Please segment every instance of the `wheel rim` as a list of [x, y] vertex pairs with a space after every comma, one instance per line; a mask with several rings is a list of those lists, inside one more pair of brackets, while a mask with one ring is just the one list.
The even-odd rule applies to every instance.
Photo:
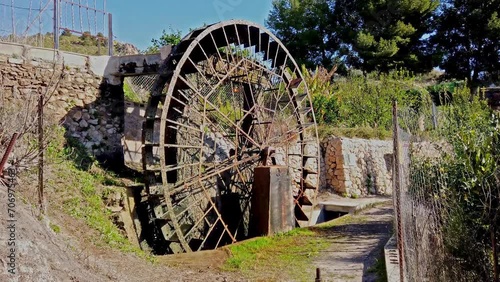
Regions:
[[253, 169], [259, 164], [264, 148], [275, 148], [275, 165], [288, 165], [292, 180], [297, 224], [306, 225], [312, 218], [312, 209], [318, 187], [319, 157], [318, 135], [310, 95], [297, 65], [280, 41], [265, 28], [245, 21], [229, 21], [216, 24], [193, 31], [182, 40], [163, 63], [148, 104], [144, 126], [143, 166], [146, 178], [146, 188], [152, 208], [151, 217], [158, 229], [163, 243], [168, 245], [168, 252], [174, 253], [216, 248], [246, 238], [248, 234], [249, 213], [253, 174]]

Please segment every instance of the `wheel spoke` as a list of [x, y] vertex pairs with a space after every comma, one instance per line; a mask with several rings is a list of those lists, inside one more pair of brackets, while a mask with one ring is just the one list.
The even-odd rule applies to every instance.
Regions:
[[[301, 79], [300, 70], [281, 42], [264, 28], [236, 21], [229, 21], [194, 31], [175, 47], [163, 64], [148, 105], [144, 134], [143, 166], [147, 175], [146, 190], [150, 197], [150, 203], [154, 208], [154, 214], [163, 224], [160, 236], [170, 242], [169, 251], [177, 252], [215, 248], [249, 236], [250, 210], [255, 168], [260, 165], [262, 150], [272, 145], [280, 157], [276, 157], [278, 165], [289, 165], [295, 199], [296, 210], [310, 211], [300, 206], [305, 202], [311, 204], [305, 197], [312, 199], [312, 188], [308, 175], [316, 172], [304, 167], [311, 157], [304, 154], [304, 137], [309, 134], [306, 119], [312, 117], [313, 135], [311, 139], [317, 141], [317, 132], [314, 122], [314, 113], [309, 114], [304, 101], [311, 101], [304, 82], [293, 78]], [[157, 191], [162, 185], [163, 195]], [[298, 92], [305, 93], [302, 99]]]

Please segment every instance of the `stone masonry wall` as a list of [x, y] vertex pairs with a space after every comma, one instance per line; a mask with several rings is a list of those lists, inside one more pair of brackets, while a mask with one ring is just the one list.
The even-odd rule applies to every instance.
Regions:
[[324, 164], [325, 168], [324, 171], [325, 181], [323, 181], [326, 190], [332, 190], [339, 194], [350, 196], [381, 195], [388, 195], [392, 194], [392, 157], [393, 147], [391, 141], [371, 140], [330, 137], [323, 142]]
[[56, 60], [49, 61], [43, 58], [26, 55], [28, 46], [11, 46], [9, 47], [20, 47], [12, 50], [23, 50], [22, 53], [7, 54], [0, 52], [0, 95], [6, 105], [13, 100], [26, 100], [31, 95], [37, 95], [48, 91], [50, 98], [44, 112], [46, 119], [50, 119], [54, 122], [62, 122], [67, 131], [65, 136], [75, 138], [88, 149], [89, 153], [103, 160], [123, 157], [121, 142], [121, 134], [123, 130], [123, 98], [121, 87], [107, 85], [103, 77], [92, 72], [89, 66], [90, 61], [89, 57], [72, 55], [82, 63], [65, 64], [64, 60], [55, 56]]

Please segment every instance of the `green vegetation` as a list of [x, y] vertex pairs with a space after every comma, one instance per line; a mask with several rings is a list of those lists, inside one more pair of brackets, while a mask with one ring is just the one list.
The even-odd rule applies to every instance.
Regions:
[[50, 228], [57, 234], [59, 234], [61, 231], [60, 227], [58, 225], [51, 223], [50, 224]]
[[361, 127], [351, 128], [344, 128], [336, 127], [325, 125], [318, 125], [318, 132], [320, 140], [330, 136], [334, 136], [352, 138], [372, 139], [376, 139], [383, 140], [392, 138], [392, 131], [387, 130], [380, 128]]
[[410, 169], [410, 179], [421, 179], [425, 174], [425, 181], [412, 181], [409, 189], [410, 195], [430, 206], [435, 206], [435, 217], [439, 218], [439, 230], [432, 230], [443, 240], [444, 248], [439, 250], [441, 258], [432, 256], [436, 261], [431, 264], [439, 265], [435, 279], [453, 281], [494, 281], [494, 262], [498, 255], [498, 239], [500, 234], [500, 114], [489, 109], [484, 101], [479, 100], [477, 96], [472, 96], [466, 87], [455, 88], [452, 103], [442, 107], [443, 116], [441, 128], [435, 134], [439, 137], [444, 138], [450, 146], [450, 150], [444, 150], [441, 160], [413, 157]]
[[376, 282], [386, 282], [388, 281], [386, 268], [386, 264], [385, 259], [384, 250], [382, 250], [380, 255], [377, 259], [375, 265], [370, 268], [369, 272], [375, 273], [377, 275], [377, 279]]
[[250, 278], [262, 275], [271, 280], [278, 279], [283, 279], [287, 277], [293, 277], [300, 280], [307, 280], [308, 277], [312, 277], [312, 268], [308, 266], [312, 258], [329, 245], [325, 238], [321, 238], [317, 233], [308, 229], [298, 228], [291, 231], [271, 237], [260, 237], [227, 247], [231, 250], [231, 256], [226, 262], [224, 269], [232, 271], [237, 270]]
[[170, 28], [168, 33], [165, 29], [162, 33], [158, 39], [154, 38], [151, 41], [152, 45], [148, 47], [147, 48], [144, 52], [144, 53], [148, 54], [159, 53], [161, 47], [168, 45], [177, 45], [181, 40], [181, 31]]
[[[57, 127], [54, 136], [47, 149], [47, 185], [54, 190], [49, 192], [49, 198], [54, 208], [58, 209], [76, 219], [84, 221], [95, 232], [92, 236], [92, 243], [99, 246], [107, 246], [127, 252], [132, 252], [145, 257], [143, 252], [132, 245], [113, 222], [111, 218], [111, 212], [106, 209], [103, 200], [112, 192], [120, 192], [123, 185], [116, 176], [100, 168], [94, 159], [86, 154], [85, 148], [81, 145], [74, 141], [64, 142], [64, 129]], [[60, 228], [52, 223], [51, 227], [56, 233], [60, 233]]]
[[[72, 35], [71, 33], [67, 33], [63, 32], [59, 38], [59, 42], [60, 50], [77, 53], [91, 55], [107, 55], [108, 51], [107, 40], [102, 35], [101, 37], [93, 36], [89, 33], [85, 33], [80, 36]], [[43, 36], [43, 48], [54, 48], [54, 39], [53, 34], [48, 33]]]
[[351, 224], [363, 223], [367, 220], [367, 216], [357, 216], [347, 215], [331, 221], [307, 228], [297, 228], [285, 233], [279, 234], [269, 237], [260, 237], [252, 239], [226, 247], [231, 251], [231, 256], [226, 262], [223, 268], [224, 270], [240, 272], [252, 280], [258, 280], [262, 279], [274, 281], [292, 279], [302, 281], [310, 280], [314, 275], [314, 267], [311, 266], [312, 259], [318, 255], [321, 251], [327, 249], [331, 244], [328, 238], [335, 227]]
[[126, 80], [125, 80], [123, 84], [123, 88], [125, 100], [131, 102], [137, 103], [141, 103], [143, 102], [141, 98], [136, 94]]
[[299, 64], [305, 64], [307, 68], [313, 69], [318, 65], [328, 68], [338, 65], [340, 74], [346, 75], [350, 69], [360, 69], [364, 72], [374, 71], [387, 73], [392, 70], [404, 68], [416, 73], [427, 73], [437, 66], [444, 70], [448, 78], [465, 79], [473, 85], [500, 80], [500, 63], [498, 59], [498, 42], [500, 42], [500, 15], [498, 11], [500, 0], [485, 1], [481, 0], [464, 1], [460, 0], [338, 0], [334, 1], [320, 0], [275, 0], [266, 22], [267, 26], [282, 40]]
[[319, 125], [318, 131], [321, 139], [333, 135], [337, 136], [354, 137], [369, 139], [387, 139], [391, 137], [392, 123], [392, 104], [395, 99], [401, 107], [411, 107], [423, 115], [429, 113], [432, 100], [426, 87], [421, 86], [420, 77], [417, 77], [406, 71], [393, 71], [387, 74], [370, 73], [367, 77], [351, 75], [345, 79], [332, 80], [335, 69], [329, 71], [319, 66], [314, 73], [310, 72], [303, 66], [303, 72], [311, 94], [313, 106], [315, 110], [316, 120]]

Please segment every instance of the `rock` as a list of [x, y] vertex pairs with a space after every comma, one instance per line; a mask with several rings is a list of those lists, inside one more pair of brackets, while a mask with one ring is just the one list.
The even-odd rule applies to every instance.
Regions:
[[74, 101], [75, 105], [75, 106], [80, 107], [84, 107], [84, 105], [83, 101], [82, 101], [78, 99], [77, 99]]
[[318, 154], [318, 147], [316, 145], [310, 144], [306, 144], [304, 147], [304, 154], [310, 156], [314, 156]]
[[8, 58], [8, 62], [11, 64], [19, 64], [19, 65], [24, 63], [24, 60], [21, 58]]
[[79, 126], [83, 128], [87, 128], [88, 126], [88, 124], [85, 119], [82, 119], [79, 124]]
[[82, 113], [81, 111], [77, 111], [73, 114], [73, 118], [75, 121], [79, 121], [82, 117]]
[[306, 186], [307, 187], [313, 188], [317, 186], [319, 184], [318, 179], [318, 175], [316, 174], [308, 174], [305, 179], [304, 182], [304, 183]]
[[80, 77], [76, 77], [75, 80], [76, 83], [81, 84], [85, 83], [84, 79]]
[[88, 123], [92, 125], [98, 125], [99, 123], [100, 122], [96, 119], [92, 119], [88, 120]]
[[89, 120], [91, 119], [90, 114], [88, 112], [84, 112], [82, 116], [83, 119], [88, 121]]
[[123, 209], [123, 207], [119, 206], [107, 206], [106, 208], [112, 212], [116, 213], [122, 211]]
[[27, 86], [32, 85], [31, 81], [27, 79], [22, 79], [18, 80], [19, 85], [22, 86]]
[[91, 149], [94, 144], [93, 142], [86, 142], [85, 144], [84, 142], [84, 147], [88, 149]]

